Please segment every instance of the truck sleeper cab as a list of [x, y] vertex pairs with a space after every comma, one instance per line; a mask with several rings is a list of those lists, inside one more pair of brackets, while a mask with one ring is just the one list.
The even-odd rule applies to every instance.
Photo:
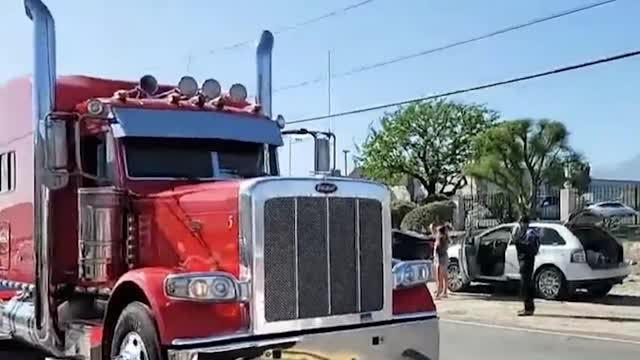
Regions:
[[271, 64], [272, 34], [264, 32], [257, 49], [258, 102], [247, 102], [244, 86], [235, 84], [226, 93], [212, 78], [199, 86], [193, 78], [183, 77], [177, 86], [160, 86], [151, 75], [135, 83], [76, 76], [56, 77], [53, 16], [40, 0], [24, 0], [28, 16], [35, 22], [35, 63], [33, 80], [17, 80], [0, 90], [0, 154], [10, 153], [11, 191], [0, 192], [0, 282], [10, 289], [0, 293], [0, 334], [28, 343], [57, 358], [178, 360], [220, 358], [283, 358], [304, 354], [332, 359], [437, 359], [439, 355], [438, 321], [435, 306], [425, 283], [431, 278], [430, 262], [392, 260], [389, 191], [381, 184], [320, 175], [306, 178], [280, 178], [276, 150], [282, 143], [282, 122], [271, 120]]

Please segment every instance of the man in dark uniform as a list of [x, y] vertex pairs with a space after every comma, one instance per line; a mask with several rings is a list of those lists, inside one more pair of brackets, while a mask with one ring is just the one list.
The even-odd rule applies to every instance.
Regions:
[[514, 228], [512, 232], [512, 241], [516, 246], [519, 264], [521, 279], [521, 294], [524, 304], [524, 309], [518, 312], [518, 316], [532, 316], [535, 310], [534, 301], [534, 284], [532, 279], [534, 267], [535, 256], [537, 251], [531, 243], [528, 235], [529, 231], [529, 219], [526, 215], [520, 217], [518, 224]]

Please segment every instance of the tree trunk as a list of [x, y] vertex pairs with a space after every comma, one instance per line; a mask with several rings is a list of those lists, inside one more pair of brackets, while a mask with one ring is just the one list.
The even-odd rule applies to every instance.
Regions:
[[529, 200], [529, 215], [531, 219], [537, 219], [538, 192], [538, 187], [536, 186], [532, 186], [530, 193]]
[[424, 185], [424, 186], [427, 193], [427, 196], [436, 194], [436, 184], [435, 182], [431, 182]]

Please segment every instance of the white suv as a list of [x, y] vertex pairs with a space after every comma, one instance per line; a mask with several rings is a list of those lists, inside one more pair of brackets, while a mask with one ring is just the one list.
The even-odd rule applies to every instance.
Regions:
[[[531, 227], [540, 228], [541, 238], [541, 246], [534, 265], [534, 279], [538, 296], [547, 299], [560, 299], [566, 297], [579, 289], [586, 289], [595, 296], [605, 296], [615, 284], [621, 283], [631, 272], [630, 265], [624, 260], [623, 247], [611, 234], [595, 224], [606, 218], [622, 216], [638, 216], [636, 211], [619, 202], [605, 202], [592, 205], [572, 215], [565, 224], [544, 222], [530, 223]], [[520, 279], [519, 267], [515, 245], [511, 241], [511, 232], [515, 223], [501, 225], [486, 231], [475, 237], [465, 239], [463, 244], [452, 245], [449, 249], [449, 289], [454, 292], [463, 290], [472, 282], [506, 282]]]

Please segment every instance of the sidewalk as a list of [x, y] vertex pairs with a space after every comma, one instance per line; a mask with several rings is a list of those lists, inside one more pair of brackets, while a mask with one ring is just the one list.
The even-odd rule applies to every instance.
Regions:
[[[512, 327], [519, 327], [556, 332], [605, 337], [635, 341], [640, 341], [640, 297], [628, 295], [611, 295], [597, 303], [577, 300], [569, 302], [559, 302], [536, 300], [536, 315], [532, 317], [517, 317], [516, 312], [522, 308], [522, 304], [515, 296], [507, 294], [493, 294], [485, 287], [476, 287], [486, 291], [458, 294], [450, 294], [448, 299], [444, 299], [436, 302], [439, 314], [442, 319], [465, 321]], [[430, 288], [434, 294], [435, 284], [429, 284]]]

